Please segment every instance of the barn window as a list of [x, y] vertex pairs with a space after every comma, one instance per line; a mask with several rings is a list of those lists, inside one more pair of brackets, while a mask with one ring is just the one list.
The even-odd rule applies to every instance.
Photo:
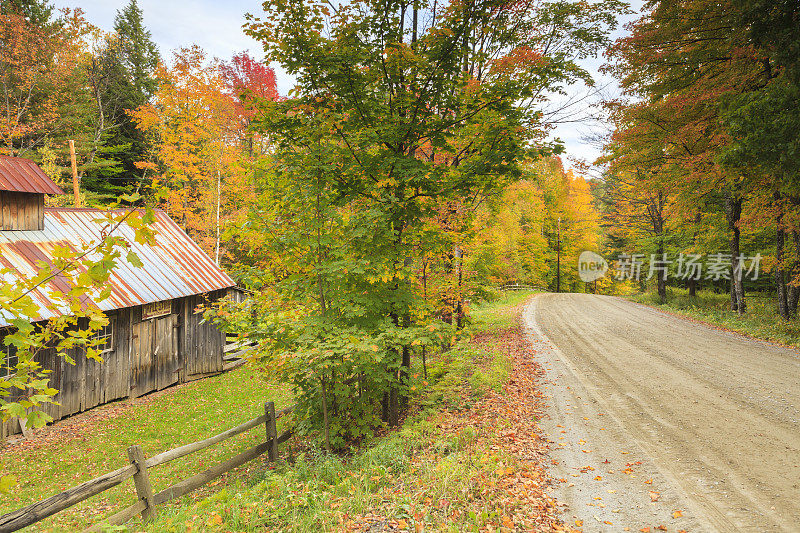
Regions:
[[5, 345], [5, 338], [7, 333], [0, 333], [0, 378], [5, 378], [9, 377], [15, 373], [18, 360], [17, 347], [13, 345]]
[[92, 339], [99, 342], [93, 347], [101, 353], [105, 353], [113, 351], [114, 347], [114, 341], [115, 317], [109, 317], [109, 321], [107, 325], [103, 326], [93, 334]]

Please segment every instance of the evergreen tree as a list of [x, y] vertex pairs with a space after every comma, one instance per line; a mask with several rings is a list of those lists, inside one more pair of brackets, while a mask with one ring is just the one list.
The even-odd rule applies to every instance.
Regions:
[[156, 45], [152, 40], [151, 33], [144, 27], [142, 13], [136, 0], [131, 0], [125, 8], [117, 13], [114, 26], [118, 39], [116, 50], [119, 62], [127, 73], [126, 86], [121, 96], [132, 109], [147, 102], [157, 88], [157, 83], [152, 74], [159, 61], [159, 57]]
[[103, 150], [107, 163], [86, 176], [85, 187], [101, 196], [114, 195], [135, 189], [143, 180], [144, 174], [135, 164], [146, 159], [149, 148], [148, 139], [126, 112], [147, 103], [157, 88], [157, 82], [153, 73], [159, 61], [158, 51], [149, 31], [144, 26], [142, 12], [136, 0], [131, 0], [125, 8], [117, 12], [114, 26], [116, 34], [107, 41], [106, 48], [98, 54], [92, 66], [92, 79], [100, 99], [104, 114], [104, 120], [108, 123]]
[[26, 20], [38, 27], [44, 27], [50, 25], [53, 12], [53, 6], [46, 2], [39, 0], [0, 0], [0, 13], [5, 14], [15, 14], [23, 16]]

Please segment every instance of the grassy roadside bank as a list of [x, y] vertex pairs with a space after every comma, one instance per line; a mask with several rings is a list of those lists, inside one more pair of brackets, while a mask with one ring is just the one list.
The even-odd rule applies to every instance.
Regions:
[[[63, 420], [38, 432], [33, 439], [0, 446], [0, 472], [17, 477], [18, 484], [10, 494], [0, 495], [0, 514], [15, 510], [104, 473], [114, 470], [127, 463], [127, 446], [141, 444], [147, 456], [208, 437], [262, 414], [264, 401], [273, 400], [279, 409], [292, 403], [289, 391], [277, 385], [267, 385], [245, 367], [227, 373], [174, 387], [137, 399], [111, 403]], [[137, 500], [133, 484], [127, 482], [30, 527], [27, 531], [79, 531]], [[253, 430], [207, 449], [156, 468], [150, 474], [156, 491], [207, 468], [263, 440], [263, 432]], [[265, 466], [258, 460], [219, 479], [213, 485], [175, 501], [172, 505], [182, 505], [209, 495], [222, 484]]]
[[683, 289], [669, 288], [667, 302], [660, 304], [657, 294], [651, 292], [624, 296], [628, 300], [665, 310], [686, 317], [703, 321], [722, 328], [744, 334], [756, 338], [780, 343], [795, 347], [800, 347], [800, 323], [797, 319], [785, 321], [780, 318], [775, 307], [774, 298], [756, 293], [747, 294], [747, 315], [741, 316], [730, 310], [729, 294], [721, 294], [710, 291], [698, 291], [697, 296], [689, 296], [688, 291]]
[[146, 529], [153, 532], [232, 531], [467, 531], [562, 530], [555, 516], [555, 503], [544, 495], [548, 482], [543, 464], [546, 450], [535, 423], [539, 407], [535, 385], [538, 369], [521, 337], [517, 321], [519, 307], [531, 294], [511, 293], [498, 302], [473, 308], [472, 316], [477, 322], [474, 338], [429, 361], [427, 384], [422, 383], [414, 403], [422, 406], [408, 416], [401, 427], [370, 440], [348, 457], [331, 455], [306, 447], [273, 467], [242, 477], [213, 495], [198, 502], [164, 510]]
[[[296, 441], [278, 464], [270, 464], [262, 457], [176, 502], [160, 508], [155, 520], [147, 525], [137, 521], [107, 531], [189, 532], [268, 531], [566, 531], [556, 516], [555, 503], [544, 494], [549, 484], [545, 468], [547, 450], [536, 423], [539, 412], [537, 381], [542, 374], [520, 332], [519, 311], [531, 293], [508, 293], [500, 300], [472, 308], [474, 335], [445, 353], [429, 356], [427, 380], [421, 368], [414, 368], [417, 396], [412, 403], [417, 406], [398, 429], [378, 435], [348, 456], [331, 455]], [[231, 373], [177, 387], [140, 399], [111, 404], [54, 425], [34, 439], [0, 448], [4, 471], [20, 478], [18, 490], [0, 503], [0, 513], [13, 510], [121, 465], [128, 444], [141, 443], [147, 456], [204, 437], [260, 414], [266, 394], [282, 407], [292, 401], [289, 392], [278, 388], [270, 390], [244, 367]], [[32, 527], [31, 531], [77, 531], [135, 500], [132, 483], [127, 483]], [[256, 430], [151, 472], [156, 490], [218, 462], [257, 442], [264, 436]]]

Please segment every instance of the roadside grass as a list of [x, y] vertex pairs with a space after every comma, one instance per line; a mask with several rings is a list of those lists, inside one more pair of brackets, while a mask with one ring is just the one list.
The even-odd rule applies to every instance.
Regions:
[[371, 527], [375, 530], [475, 531], [508, 526], [511, 501], [505, 490], [496, 498], [491, 491], [501, 486], [500, 480], [518, 467], [519, 459], [496, 446], [499, 428], [511, 427], [511, 422], [498, 417], [493, 425], [477, 423], [469, 408], [489, 393], [501, 391], [511, 375], [512, 360], [497, 348], [501, 336], [492, 332], [513, 323], [515, 310], [530, 294], [511, 293], [498, 301], [473, 308], [477, 332], [471, 341], [463, 341], [447, 352], [430, 355], [427, 381], [418, 367], [413, 370], [416, 411], [409, 415], [400, 428], [375, 437], [347, 456], [331, 455], [307, 445], [271, 467], [235, 481], [213, 495], [198, 502], [166, 509], [146, 529], [156, 533], [206, 531], [339, 531]]
[[701, 320], [717, 326], [760, 339], [778, 342], [795, 347], [800, 347], [800, 322], [796, 319], [785, 321], [778, 315], [773, 297], [758, 293], [747, 293], [747, 312], [743, 317], [730, 310], [730, 296], [726, 293], [715, 293], [711, 291], [698, 291], [697, 296], [689, 296], [687, 289], [668, 288], [666, 304], [661, 304], [657, 294], [652, 292], [635, 294], [626, 296], [629, 300], [667, 310], [687, 317]]
[[[17, 477], [18, 485], [10, 494], [0, 496], [0, 515], [24, 506], [127, 464], [127, 446], [139, 443], [147, 456], [211, 436], [262, 414], [265, 401], [274, 401], [279, 409], [291, 404], [291, 395], [287, 388], [264, 382], [245, 366], [223, 374], [174, 387], [142, 398], [111, 403], [64, 420], [44, 430], [32, 440], [0, 446], [0, 472]], [[234, 438], [151, 470], [150, 477], [156, 492], [228, 458], [264, 440], [264, 428], [255, 428]], [[135, 502], [136, 498], [132, 480], [125, 483], [30, 527], [29, 531], [73, 531], [80, 530]], [[232, 479], [249, 476], [251, 472], [265, 469], [266, 459], [260, 459], [227, 474], [210, 485], [167, 505], [164, 510], [204, 498]]]
[[511, 327], [515, 324], [516, 316], [518, 311], [517, 306], [528, 300], [533, 295], [538, 291], [510, 291], [501, 294], [501, 297], [497, 300], [482, 303], [474, 307], [470, 312], [470, 317], [478, 332], [492, 332], [502, 329]]

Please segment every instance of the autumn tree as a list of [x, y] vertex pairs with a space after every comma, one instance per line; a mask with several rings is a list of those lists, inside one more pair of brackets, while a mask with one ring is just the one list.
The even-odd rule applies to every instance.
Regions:
[[[520, 282], [556, 291], [560, 280], [562, 289], [579, 292], [585, 289], [575, 273], [578, 257], [583, 250], [597, 250], [600, 235], [599, 214], [595, 208], [589, 186], [584, 178], [564, 168], [559, 158], [551, 157], [526, 164], [521, 180], [511, 184], [496, 196], [488, 199], [473, 221], [476, 227], [475, 238], [467, 249], [470, 264], [480, 277], [496, 285], [512, 282]], [[559, 252], [561, 260], [561, 273], [557, 273]]]
[[151, 102], [141, 106], [131, 114], [141, 131], [147, 135], [152, 146], [147, 165], [153, 177], [153, 185], [164, 208], [201, 246], [206, 252], [219, 259], [221, 255], [221, 232], [226, 214], [240, 207], [234, 204], [242, 195], [241, 187], [248, 187], [245, 177], [251, 169], [242, 158], [242, 109], [234, 105], [217, 64], [207, 60], [205, 53], [198, 46], [175, 51], [171, 65], [160, 65], [155, 72], [160, 82]]
[[[653, 0], [644, 5], [645, 15], [633, 24], [631, 36], [619, 40], [611, 50], [613, 61], [611, 69], [620, 79], [627, 94], [639, 100], [618, 110], [616, 144], [628, 144], [631, 149], [622, 151], [634, 154], [645, 142], [637, 133], [645, 132], [649, 143], [646, 151], [654, 156], [654, 160], [643, 168], [669, 182], [676, 195], [676, 214], [686, 220], [693, 220], [697, 205], [716, 205], [708, 198], [716, 196], [728, 228], [732, 278], [731, 307], [741, 313], [746, 311], [743, 282], [736, 273], [742, 268], [740, 240], [742, 209], [748, 195], [756, 186], [752, 175], [726, 164], [718, 158], [730, 143], [730, 136], [722, 121], [722, 104], [730, 96], [751, 91], [759, 82], [763, 65], [735, 16], [736, 8], [732, 1], [719, 3], [702, 0], [680, 3]], [[628, 171], [636, 173], [639, 169], [629, 165]]]
[[[8, 268], [0, 269], [0, 324], [8, 328], [8, 334], [4, 335], [2, 349], [14, 349], [13, 366], [0, 373], [0, 423], [15, 417], [22, 419], [28, 428], [40, 428], [53, 419], [42, 410], [43, 405], [53, 402], [58, 390], [54, 388], [49, 371], [43, 368], [40, 355], [45, 350], [52, 351], [55, 356], [73, 363], [70, 354], [79, 349], [89, 358], [102, 362], [99, 340], [92, 335], [108, 323], [108, 316], [96, 305], [110, 296], [108, 281], [114, 269], [123, 261], [134, 268], [142, 267], [142, 263], [126, 238], [126, 234], [141, 243], [152, 243], [153, 231], [150, 225], [154, 219], [153, 210], [107, 210], [96, 222], [102, 225], [103, 239], [74, 245], [60, 245], [51, 250], [46, 261], [42, 260], [31, 277], [20, 277], [20, 273]], [[18, 482], [13, 477], [0, 475], [0, 494], [8, 491]], [[36, 292], [46, 292], [49, 303], [43, 305]], [[60, 290], [52, 290], [50, 286], [55, 279]], [[43, 322], [40, 317], [50, 315], [49, 319]], [[127, 201], [136, 201], [132, 196]]]
[[14, 14], [22, 16], [27, 21], [35, 26], [42, 28], [51, 25], [53, 20], [53, 6], [45, 1], [39, 0], [2, 0], [0, 3], [0, 14], [6, 15], [9, 14]]
[[276, 100], [280, 98], [277, 88], [277, 80], [274, 70], [264, 63], [254, 59], [246, 51], [233, 55], [230, 61], [220, 63], [219, 68], [226, 91], [230, 96], [237, 109], [241, 124], [240, 130], [242, 137], [240, 141], [251, 157], [264, 155], [268, 147], [267, 139], [263, 138], [250, 126], [256, 113], [256, 109], [253, 103], [256, 99]]
[[591, 10], [567, 2], [527, 3], [482, 0], [469, 2], [431, 3], [399, 1], [330, 4], [315, 2], [264, 2], [264, 15], [250, 22], [248, 33], [263, 43], [265, 52], [298, 81], [294, 93], [283, 102], [260, 102], [255, 125], [272, 140], [275, 177], [267, 185], [274, 208], [251, 220], [282, 245], [290, 274], [277, 285], [284, 308], [297, 309], [290, 326], [280, 331], [265, 325], [252, 333], [261, 335], [262, 354], [266, 368], [291, 369], [283, 376], [295, 383], [308, 416], [325, 428], [329, 445], [339, 446], [372, 419], [351, 416], [373, 412], [374, 401], [381, 403], [383, 420], [396, 425], [405, 402], [407, 379], [415, 345], [443, 343], [447, 329], [424, 305], [418, 276], [422, 254], [439, 207], [451, 201], [486, 193], [520, 176], [519, 162], [542, 151], [543, 131], [539, 106], [548, 92], [587, 75], [573, 59], [595, 52], [605, 41], [605, 29], [613, 23], [617, 2], [596, 3]]

